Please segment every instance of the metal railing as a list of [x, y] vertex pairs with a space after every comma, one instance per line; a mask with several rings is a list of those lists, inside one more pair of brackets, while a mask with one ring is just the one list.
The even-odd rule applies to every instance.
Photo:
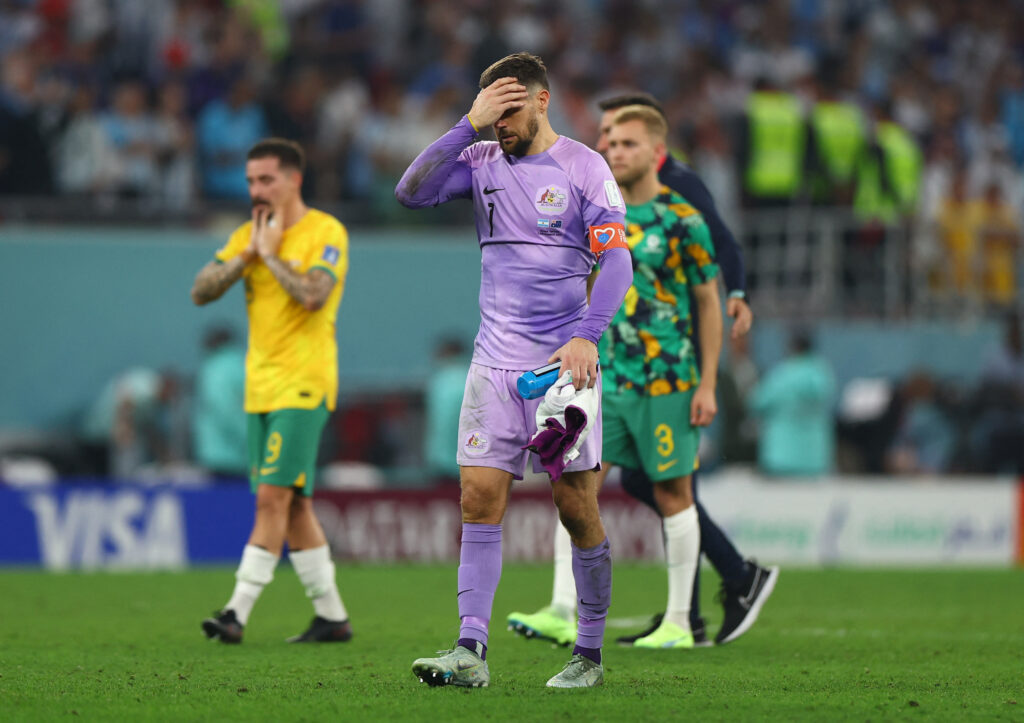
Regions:
[[[942, 241], [933, 230], [910, 221], [888, 226], [864, 223], [847, 208], [821, 208], [798, 205], [784, 209], [747, 211], [727, 220], [743, 248], [750, 295], [759, 316], [798, 320], [820, 317], [885, 319], [936, 318], [970, 319], [1008, 306], [1024, 312], [1024, 298], [1017, 283], [1011, 303], [993, 303], [979, 281], [957, 289]], [[245, 201], [197, 202], [185, 208], [171, 208], [151, 199], [18, 197], [0, 196], [0, 223], [83, 225], [210, 228], [225, 217], [235, 219], [247, 212]], [[317, 206], [342, 218], [350, 228], [435, 227], [463, 227], [472, 236], [472, 209], [470, 204], [451, 204], [421, 212], [407, 211], [391, 198], [367, 202], [342, 202]], [[1018, 242], [1010, 275], [1019, 280], [1024, 272], [1024, 252]], [[979, 242], [975, 267], [983, 265], [984, 244]], [[975, 268], [966, 271], [980, 280], [982, 274]]]
[[[861, 221], [849, 209], [833, 208], [824, 209], [798, 206], [789, 209], [748, 211], [735, 224], [736, 234], [743, 248], [751, 299], [761, 315], [799, 320], [820, 317], [884, 319], [933, 318], [967, 319], [994, 312], [1024, 308], [1019, 282], [1024, 264], [1024, 254], [1017, 242], [1010, 269], [1004, 271], [1016, 283], [1011, 300], [997, 300], [985, 286], [984, 275], [980, 270], [988, 262], [985, 242], [975, 244], [974, 259], [957, 262], [949, 254], [937, 230], [909, 221], [885, 226]], [[968, 266], [961, 272], [971, 278], [967, 285], [954, 282], [954, 263]]]

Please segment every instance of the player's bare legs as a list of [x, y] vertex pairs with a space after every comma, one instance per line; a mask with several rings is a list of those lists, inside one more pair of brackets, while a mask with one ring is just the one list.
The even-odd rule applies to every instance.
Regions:
[[205, 619], [201, 625], [206, 636], [228, 643], [241, 643], [243, 629], [255, 604], [266, 585], [273, 580], [274, 572], [287, 535], [289, 520], [289, 510], [295, 493], [291, 488], [261, 484], [257, 487], [255, 522], [235, 575], [236, 583], [230, 599], [223, 609], [213, 617]]
[[322, 546], [328, 544], [322, 528], [313, 511], [312, 498], [299, 495], [295, 495], [289, 507], [288, 514], [287, 540], [290, 552], [305, 550]]
[[351, 639], [352, 633], [347, 611], [342, 601], [335, 578], [335, 568], [323, 530], [313, 511], [312, 498], [295, 493], [288, 510], [288, 523], [287, 536], [290, 560], [314, 608], [315, 616], [308, 630], [297, 636], [289, 638], [289, 642], [343, 642]]
[[512, 474], [505, 471], [489, 467], [461, 466], [460, 471], [462, 523], [500, 525], [506, 511], [513, 478]]
[[257, 488], [255, 522], [247, 545], [259, 547], [276, 555], [280, 555], [288, 533], [290, 509], [295, 492], [292, 488], [282, 487], [261, 483]]
[[599, 478], [598, 473], [590, 471], [567, 472], [559, 479], [552, 483], [552, 496], [559, 513], [560, 521], [568, 532], [572, 541], [577, 547], [588, 548], [599, 544], [605, 537], [605, 533], [598, 509], [597, 496], [603, 476]]
[[700, 542], [700, 531], [692, 490], [692, 477], [688, 475], [654, 483], [653, 491], [654, 497], [662, 516], [665, 539], [668, 580], [668, 602], [666, 612], [660, 626], [649, 634], [634, 641], [633, 646], [644, 648], [694, 648], [694, 640], [689, 621], [689, 615], [694, 579], [699, 562]]
[[691, 475], [685, 476], [656, 483], [653, 488], [654, 498], [663, 517], [667, 517], [677, 514], [694, 505], [694, 501], [692, 492]]

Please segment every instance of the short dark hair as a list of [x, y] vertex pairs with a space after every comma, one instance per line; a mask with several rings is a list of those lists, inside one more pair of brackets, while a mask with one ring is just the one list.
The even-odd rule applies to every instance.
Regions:
[[507, 56], [492, 64], [481, 74], [479, 84], [481, 88], [486, 88], [498, 79], [505, 77], [514, 77], [528, 89], [538, 85], [545, 90], [549, 90], [546, 67], [541, 57], [525, 52], [519, 52]]
[[664, 118], [666, 117], [664, 110], [660, 103], [651, 94], [640, 92], [636, 92], [615, 96], [599, 102], [598, 106], [601, 111], [605, 111], [614, 110], [628, 106], [637, 105], [650, 107], [654, 109]]
[[294, 169], [303, 174], [305, 167], [305, 154], [300, 144], [289, 139], [273, 137], [261, 140], [251, 147], [247, 155], [247, 160], [261, 159], [271, 157], [277, 158], [281, 167]]

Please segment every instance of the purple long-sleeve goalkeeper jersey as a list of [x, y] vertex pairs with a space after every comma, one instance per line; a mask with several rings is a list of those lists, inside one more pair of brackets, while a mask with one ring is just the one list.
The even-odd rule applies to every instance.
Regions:
[[[482, 254], [480, 297], [481, 324], [475, 341], [474, 362], [501, 369], [533, 369], [546, 363], [551, 354], [575, 335], [597, 342], [611, 316], [588, 314], [586, 280], [595, 262], [606, 252], [624, 267], [629, 279], [621, 290], [624, 294], [633, 276], [623, 232], [624, 207], [615, 181], [603, 157], [585, 146], [562, 135], [545, 153], [519, 157], [505, 154], [497, 142], [478, 142], [478, 135], [465, 116], [453, 128], [423, 151], [407, 170], [396, 189], [397, 199], [410, 208], [433, 206], [458, 198], [473, 199], [477, 233]], [[623, 298], [609, 295], [612, 315]], [[593, 304], [598, 307], [598, 290], [595, 286]]]

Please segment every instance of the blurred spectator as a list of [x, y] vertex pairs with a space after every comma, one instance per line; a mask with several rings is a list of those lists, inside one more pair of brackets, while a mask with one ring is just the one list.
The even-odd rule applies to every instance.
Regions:
[[[321, 16], [316, 23], [322, 35], [323, 59], [327, 64], [339, 66], [350, 66], [365, 74], [369, 72], [369, 53], [383, 36], [374, 34], [372, 28], [368, 26], [368, 14], [373, 13], [369, 6], [390, 4], [377, 0], [368, 3], [364, 0], [330, 0], [322, 4]], [[403, 14], [399, 10], [395, 16]]]
[[873, 133], [860, 163], [854, 202], [855, 211], [863, 220], [877, 223], [890, 224], [908, 219], [916, 209], [921, 180], [922, 166], [921, 154], [916, 139], [893, 119], [891, 107], [887, 104], [876, 104], [874, 108]]
[[143, 3], [132, 0], [108, 0], [109, 23], [108, 32], [118, 40], [108, 48], [110, 69], [115, 76], [127, 73], [139, 74], [149, 78], [158, 77], [161, 46], [159, 40], [163, 29], [173, 22], [177, 0], [147, 0]]
[[104, 194], [113, 190], [120, 174], [117, 155], [96, 111], [96, 90], [89, 84], [81, 84], [74, 91], [70, 106], [67, 126], [57, 141], [54, 152], [56, 177], [59, 188], [67, 194]]
[[804, 186], [803, 174], [806, 145], [806, 128], [800, 101], [794, 94], [785, 91], [764, 77], [756, 82], [748, 100], [741, 146], [745, 206], [756, 208], [784, 206], [794, 202]]
[[940, 241], [941, 255], [936, 258], [938, 265], [931, 270], [932, 282], [940, 289], [952, 290], [963, 299], [975, 294], [974, 274], [976, 251], [976, 235], [970, 212], [970, 200], [967, 193], [967, 169], [962, 165], [954, 168], [947, 196], [940, 202], [934, 222], [937, 237]]
[[978, 397], [979, 416], [971, 431], [971, 442], [982, 471], [987, 473], [1006, 472], [1024, 474], [1024, 341], [1019, 314], [1011, 313], [1005, 317], [1004, 338], [1000, 346], [988, 352], [985, 358]]
[[1003, 88], [1000, 99], [1001, 111], [1001, 120], [1009, 136], [1012, 157], [1017, 167], [1024, 167], [1024, 62], [1019, 61], [1007, 63]]
[[53, 188], [49, 153], [44, 141], [35, 107], [37, 72], [34, 61], [25, 53], [14, 52], [0, 58], [0, 194], [19, 195], [37, 195], [51, 193]]
[[100, 124], [107, 138], [107, 145], [112, 148], [115, 158], [115, 166], [118, 170], [114, 183], [116, 191], [121, 195], [129, 197], [156, 196], [159, 190], [160, 182], [157, 165], [158, 139], [158, 127], [148, 108], [145, 88], [139, 81], [126, 81], [114, 88], [112, 108], [100, 117]]
[[919, 371], [909, 376], [900, 393], [902, 398], [902, 414], [893, 444], [888, 453], [888, 471], [898, 474], [919, 473], [940, 473], [948, 470], [955, 449], [956, 431], [952, 422], [940, 403], [937, 384], [927, 372]]
[[7, 1], [0, 4], [0, 57], [10, 52], [22, 49], [29, 45], [40, 36], [44, 29], [43, 19], [33, 9], [29, 3]]
[[234, 83], [226, 99], [211, 101], [201, 112], [198, 119], [198, 144], [200, 153], [203, 188], [209, 197], [239, 200], [248, 198], [248, 188], [245, 173], [246, 154], [251, 146], [268, 135], [268, 128], [262, 108], [255, 101], [255, 91], [249, 78], [241, 78]]
[[195, 152], [196, 146], [193, 130], [187, 115], [187, 90], [182, 82], [169, 82], [160, 89], [157, 112], [154, 122], [158, 165], [160, 178], [160, 197], [169, 208], [182, 209], [194, 200], [196, 193]]
[[709, 109], [705, 112], [698, 112], [693, 132], [693, 165], [710, 191], [721, 216], [731, 223], [736, 217], [739, 207], [739, 199], [737, 179], [729, 136], [713, 113]]
[[1017, 253], [1020, 246], [1020, 212], [1004, 198], [1000, 186], [992, 182], [986, 189], [983, 197], [974, 204], [981, 256], [981, 285], [987, 302], [1000, 307], [1008, 307], [1017, 297], [1017, 282], [1016, 277]]
[[[269, 135], [298, 141], [305, 147], [311, 146], [315, 141], [317, 132], [316, 125], [319, 118], [319, 107], [324, 91], [324, 83], [322, 73], [314, 66], [305, 66], [292, 73], [284, 83], [280, 98], [264, 106], [264, 111], [267, 121]], [[318, 153], [316, 158], [310, 159], [313, 172], [304, 174], [303, 195], [310, 198], [316, 197], [318, 193], [316, 183], [319, 177], [315, 170], [320, 161]]]
[[921, 268], [930, 270], [937, 269], [945, 260], [946, 251], [935, 227], [942, 204], [950, 194], [954, 175], [962, 163], [957, 154], [955, 138], [949, 134], [943, 134], [932, 138], [927, 150], [926, 164], [923, 170], [919, 206], [917, 214], [920, 221], [914, 243], [915, 260]]
[[281, 3], [277, 0], [228, 0], [228, 5], [236, 10], [257, 32], [262, 46], [273, 60], [281, 60], [285, 55], [288, 49], [290, 40], [289, 31], [284, 19]]
[[425, 457], [432, 476], [449, 481], [459, 481], [459, 466], [456, 460], [460, 413], [469, 366], [465, 345], [455, 337], [441, 340], [437, 346], [435, 354], [435, 369], [427, 385], [425, 398], [426, 414]]
[[362, 194], [376, 200], [381, 207], [393, 208], [394, 185], [419, 152], [447, 130], [453, 118], [452, 105], [459, 93], [456, 89], [446, 86], [439, 88], [427, 98], [403, 97], [400, 87], [389, 84], [381, 89], [373, 107], [353, 140], [353, 181]]
[[830, 59], [822, 68], [814, 83], [815, 101], [811, 112], [808, 144], [810, 196], [813, 203], [829, 206], [851, 205], [856, 175], [866, 143], [866, 124], [860, 109], [855, 103], [842, 99], [839, 81], [839, 61]]
[[366, 86], [348, 69], [342, 69], [338, 74], [320, 102], [316, 142], [319, 152], [316, 158], [309, 159], [317, 178], [316, 185], [322, 198], [334, 198], [353, 195], [349, 190], [348, 159], [353, 139], [369, 109], [370, 99]]
[[210, 23], [217, 31], [209, 33], [213, 40], [209, 47], [209, 59], [194, 66], [188, 76], [189, 102], [190, 111], [197, 116], [211, 102], [225, 99], [234, 84], [242, 77], [259, 75], [264, 69], [259, 47], [255, 48], [242, 23], [232, 16], [222, 15]]
[[943, 253], [931, 270], [932, 283], [939, 288], [951, 290], [961, 299], [978, 304], [983, 300], [997, 307], [1009, 306], [1017, 297], [1016, 257], [1020, 242], [1020, 212], [1003, 198], [1000, 186], [993, 182], [988, 185], [982, 198], [968, 197], [967, 170], [962, 166], [955, 169], [949, 195], [941, 204], [934, 222], [935, 231], [942, 244]]
[[146, 368], [132, 368], [118, 375], [105, 386], [83, 419], [82, 436], [97, 474], [124, 480], [135, 476], [145, 467], [183, 461], [186, 457], [184, 433], [188, 421], [183, 414], [184, 404], [179, 380], [173, 372], [159, 372]]
[[228, 478], [245, 478], [248, 472], [247, 441], [247, 421], [244, 408], [245, 370], [245, 350], [238, 342], [232, 328], [219, 326], [208, 330], [203, 339], [204, 356], [196, 376], [193, 412], [193, 449], [196, 462], [217, 477]]
[[885, 474], [888, 470], [888, 456], [903, 417], [903, 396], [900, 392], [898, 384], [886, 378], [876, 377], [857, 377], [848, 381], [842, 388], [837, 405], [837, 466], [840, 472], [863, 474]]
[[790, 355], [767, 373], [752, 392], [749, 410], [760, 419], [760, 435], [758, 455], [760, 470], [771, 475], [809, 476], [825, 474], [833, 469], [835, 450], [833, 408], [835, 397], [835, 381], [829, 363], [813, 351], [808, 333], [798, 332], [791, 337]]

